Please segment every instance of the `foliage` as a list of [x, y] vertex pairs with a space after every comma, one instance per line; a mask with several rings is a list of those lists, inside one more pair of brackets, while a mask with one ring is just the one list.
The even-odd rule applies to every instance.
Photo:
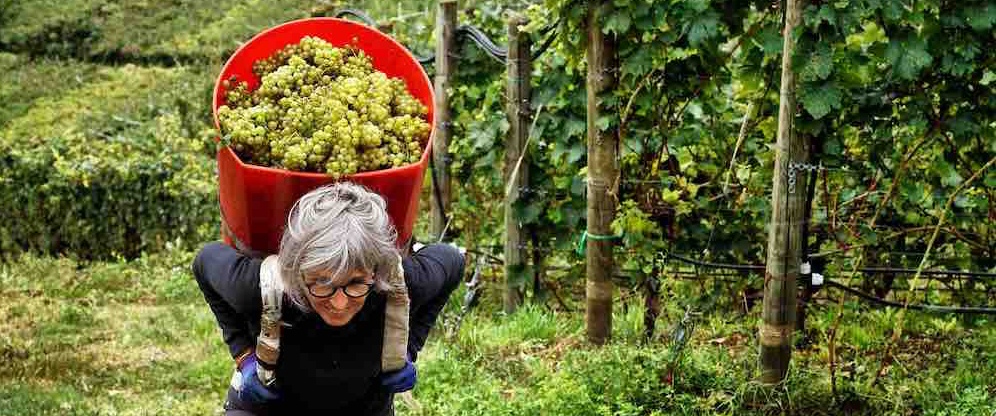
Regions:
[[[805, 8], [798, 52], [792, 63], [800, 76], [800, 134], [809, 136], [825, 165], [849, 169], [845, 174], [830, 173], [831, 178], [816, 220], [830, 224], [820, 235], [824, 251], [863, 244], [876, 263], [916, 265], [920, 258], [904, 259], [891, 255], [890, 251], [925, 251], [927, 226], [937, 223], [942, 206], [954, 190], [996, 154], [996, 103], [976, 97], [992, 97], [996, 89], [986, 78], [996, 62], [993, 31], [996, 4], [984, 1], [963, 2], [956, 5], [943, 2], [923, 2], [911, 7], [892, 1], [855, 1], [846, 6], [836, 3], [814, 4]], [[945, 259], [934, 263], [950, 268], [993, 269], [993, 191], [990, 171], [964, 189], [957, 198], [946, 231], [938, 241], [938, 253]], [[870, 218], [877, 214], [880, 226], [871, 230], [853, 218]]]
[[153, 45], [150, 50], [161, 53], [204, 56], [219, 64], [242, 43], [261, 31], [287, 21], [308, 17], [310, 8], [321, 2], [299, 0], [276, 2], [261, 0], [249, 0], [245, 1], [231, 2], [230, 6], [210, 16], [206, 16], [203, 22], [190, 30], [176, 31], [168, 37], [158, 39], [158, 43]]
[[127, 66], [119, 69], [101, 69], [90, 84], [39, 99], [25, 114], [10, 121], [0, 135], [0, 206], [9, 215], [0, 227], [0, 241], [3, 251], [73, 252], [84, 258], [106, 258], [116, 255], [133, 256], [144, 251], [159, 248], [176, 239], [200, 240], [213, 231], [216, 208], [215, 186], [211, 170], [212, 161], [200, 135], [206, 126], [200, 115], [191, 113], [196, 97], [207, 97], [205, 77], [202, 72], [184, 69], [147, 69]]
[[316, 2], [294, 1], [274, 2], [225, 0], [206, 3], [187, 0], [152, 1], [142, 0], [115, 1], [99, 0], [73, 0], [62, 2], [31, 0], [18, 0], [13, 3], [0, 34], [0, 48], [33, 55], [52, 55], [82, 59], [115, 61], [120, 60], [140, 60], [171, 64], [176, 62], [218, 60], [224, 59], [242, 42], [264, 29], [286, 21], [309, 16]]
[[4, 124], [28, 111], [36, 100], [43, 97], [53, 95], [85, 84], [92, 80], [97, 73], [98, 68], [94, 65], [56, 59], [44, 59], [31, 62], [21, 56], [4, 53], [0, 53], [0, 69], [5, 75], [5, 82], [0, 85], [0, 102], [5, 103], [0, 109], [0, 124]]

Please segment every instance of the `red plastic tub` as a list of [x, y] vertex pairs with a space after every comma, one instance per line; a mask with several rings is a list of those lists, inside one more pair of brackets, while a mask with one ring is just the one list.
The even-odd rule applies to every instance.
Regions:
[[[229, 229], [222, 234], [227, 244], [239, 244], [257, 252], [276, 253], [289, 211], [298, 198], [317, 187], [334, 182], [332, 177], [319, 173], [296, 172], [243, 163], [231, 149], [224, 147], [218, 153], [219, 191], [222, 219]], [[259, 85], [259, 80], [252, 72], [253, 63], [268, 56], [287, 45], [296, 43], [306, 36], [320, 37], [336, 46], [353, 45], [369, 55], [375, 68], [390, 77], [398, 77], [405, 81], [411, 94], [428, 108], [428, 123], [434, 128], [434, 107], [432, 86], [426, 73], [410, 51], [390, 37], [370, 27], [346, 20], [333, 18], [311, 18], [289, 22], [269, 29], [255, 36], [236, 51], [225, 64], [216, 82], [213, 103], [214, 123], [220, 130], [217, 109], [225, 103], [223, 81], [234, 75], [241, 81], [246, 81], [252, 91]], [[418, 163], [380, 171], [358, 173], [339, 179], [364, 185], [385, 198], [388, 213], [398, 232], [397, 244], [400, 248], [409, 241], [416, 216], [421, 187], [430, 152], [431, 139]]]

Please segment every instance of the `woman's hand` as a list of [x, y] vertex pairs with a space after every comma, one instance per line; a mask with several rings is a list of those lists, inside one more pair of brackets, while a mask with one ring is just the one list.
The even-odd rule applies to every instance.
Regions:
[[381, 385], [388, 391], [394, 393], [399, 393], [412, 390], [417, 380], [417, 371], [409, 357], [405, 362], [405, 366], [401, 369], [396, 371], [383, 373], [380, 377]]
[[247, 403], [262, 404], [277, 399], [279, 396], [276, 392], [264, 386], [257, 376], [257, 359], [254, 352], [250, 352], [238, 367], [241, 378], [240, 386], [237, 389], [239, 399]]

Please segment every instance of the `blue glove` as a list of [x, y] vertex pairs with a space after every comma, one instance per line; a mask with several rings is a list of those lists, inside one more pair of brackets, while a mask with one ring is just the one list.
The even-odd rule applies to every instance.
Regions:
[[392, 393], [399, 393], [412, 390], [417, 380], [417, 371], [410, 358], [407, 358], [403, 368], [396, 371], [383, 373], [380, 377], [381, 385], [388, 391]]
[[238, 391], [238, 398], [244, 402], [252, 404], [262, 404], [277, 399], [278, 397], [277, 393], [264, 386], [257, 376], [257, 359], [255, 353], [251, 353], [243, 362], [239, 368], [241, 379], [241, 387]]

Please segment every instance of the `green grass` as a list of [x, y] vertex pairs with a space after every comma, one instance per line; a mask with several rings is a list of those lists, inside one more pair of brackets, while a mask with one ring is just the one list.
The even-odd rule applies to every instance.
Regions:
[[205, 308], [200, 293], [188, 272], [192, 254], [182, 251], [172, 251], [127, 262], [79, 264], [71, 260], [28, 256], [0, 267], [0, 296], [5, 306], [0, 309], [0, 352], [6, 363], [0, 367], [0, 408], [13, 415], [64, 414], [209, 414], [219, 409], [230, 366], [209, 308]]
[[[635, 415], [751, 414], [988, 415], [995, 410], [996, 326], [986, 321], [910, 314], [895, 360], [877, 387], [868, 387], [896, 318], [896, 312], [863, 309], [846, 303], [839, 345], [838, 397], [831, 396], [826, 335], [835, 313], [835, 305], [816, 306], [808, 323], [815, 343], [795, 352], [789, 379], [782, 385], [771, 389], [756, 383], [756, 312], [745, 316], [719, 311], [701, 317], [680, 360], [675, 361], [665, 331], [681, 315], [684, 299], [665, 299], [666, 313], [660, 318], [658, 336], [650, 343], [641, 342], [642, 318], [635, 302], [626, 312], [617, 301], [613, 340], [605, 347], [592, 347], [584, 341], [583, 315], [527, 306], [509, 317], [499, 312], [495, 291], [456, 328], [456, 313], [462, 293], [455, 293], [418, 364], [420, 380], [412, 404], [398, 399], [398, 415], [506, 415], [510, 414]], [[220, 408], [231, 365], [212, 316], [188, 270], [194, 254], [188, 249], [179, 248], [126, 261], [80, 263], [66, 258], [23, 256], [0, 266], [0, 301], [0, 405], [6, 415], [97, 414], [216, 414]], [[667, 368], [674, 362], [674, 384], [666, 383]]]

